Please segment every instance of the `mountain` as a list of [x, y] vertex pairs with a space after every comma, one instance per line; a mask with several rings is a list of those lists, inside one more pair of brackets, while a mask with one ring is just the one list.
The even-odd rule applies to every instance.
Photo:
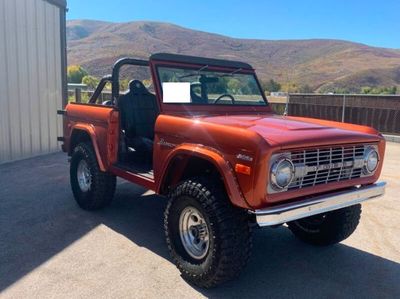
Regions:
[[67, 21], [67, 28], [66, 32], [67, 36], [67, 40], [70, 41], [82, 39], [87, 37], [99, 30], [104, 26], [106, 26], [110, 24], [110, 23], [105, 22], [101, 21], [87, 20], [69, 20], [71, 21]]
[[326, 92], [332, 90], [341, 90], [345, 89], [351, 93], [358, 93], [361, 87], [387, 87], [400, 86], [400, 67], [394, 67], [396, 68], [380, 69], [371, 69], [362, 71], [337, 79], [332, 82], [326, 83], [317, 90], [321, 92]]
[[[90, 73], [99, 77], [110, 72], [112, 65], [116, 59], [125, 56], [147, 59], [152, 53], [165, 52], [245, 61], [250, 63], [256, 70], [262, 81], [272, 78], [281, 83], [293, 82], [299, 85], [309, 85], [315, 89], [329, 86], [336, 82], [346, 82], [346, 78], [369, 76], [372, 70], [379, 69], [377, 82], [400, 84], [395, 80], [387, 80], [387, 76], [393, 75], [390, 70], [400, 67], [400, 50], [373, 47], [362, 44], [338, 40], [319, 39], [305, 40], [263, 40], [230, 38], [226, 36], [193, 30], [166, 23], [138, 21], [139, 22], [115, 23], [86, 20], [73, 20], [67, 22], [68, 64], [82, 64]], [[142, 77], [149, 75], [142, 71], [138, 76]], [[347, 82], [356, 82], [352, 80]]]

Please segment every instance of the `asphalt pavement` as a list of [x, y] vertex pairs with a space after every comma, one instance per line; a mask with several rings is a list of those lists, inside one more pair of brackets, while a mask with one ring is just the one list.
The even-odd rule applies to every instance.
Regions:
[[350, 238], [335, 246], [322, 248], [307, 245], [295, 239], [286, 227], [255, 230], [253, 254], [248, 266], [238, 279], [211, 290], [203, 290], [186, 283], [170, 260], [164, 240], [163, 216], [166, 200], [142, 188], [122, 180], [118, 181], [116, 196], [111, 206], [103, 211], [87, 212], [78, 208], [73, 199], [69, 184], [67, 157], [62, 152], [16, 162], [0, 165], [0, 298], [158, 298], [320, 298], [400, 298], [400, 144], [388, 143], [384, 169], [381, 179], [388, 182], [387, 192], [384, 197], [364, 204], [361, 222], [357, 230]]

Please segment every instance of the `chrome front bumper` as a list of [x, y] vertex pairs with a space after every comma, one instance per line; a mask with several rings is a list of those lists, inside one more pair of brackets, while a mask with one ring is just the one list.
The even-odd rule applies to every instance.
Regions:
[[385, 191], [386, 182], [379, 182], [377, 183], [360, 187], [355, 187], [341, 191], [311, 198], [302, 201], [281, 205], [259, 210], [251, 211], [256, 217], [256, 221], [259, 226], [271, 226], [281, 224], [295, 220], [339, 209], [357, 204], [383, 195]]

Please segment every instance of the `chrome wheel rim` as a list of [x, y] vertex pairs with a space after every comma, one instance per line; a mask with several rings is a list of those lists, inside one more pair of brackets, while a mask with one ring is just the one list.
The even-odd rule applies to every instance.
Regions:
[[77, 172], [77, 177], [79, 186], [82, 192], [86, 192], [90, 190], [91, 184], [91, 175], [90, 170], [88, 164], [85, 160], [81, 160], [78, 165]]
[[204, 217], [196, 208], [192, 207], [187, 207], [180, 213], [179, 226], [179, 231], [181, 240], [184, 248], [189, 255], [193, 258], [198, 260], [205, 257], [209, 249], [210, 244], [209, 239], [209, 229]]

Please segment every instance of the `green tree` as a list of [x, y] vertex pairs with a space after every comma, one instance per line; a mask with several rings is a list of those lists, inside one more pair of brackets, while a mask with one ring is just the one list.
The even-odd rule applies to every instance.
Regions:
[[109, 82], [108, 81], [105, 85], [104, 90], [111, 90], [112, 88], [112, 84]]
[[299, 92], [299, 88], [297, 84], [293, 82], [286, 82], [288, 83], [284, 83], [281, 87], [281, 90], [286, 92], [293, 93], [297, 93]]
[[337, 94], [349, 94], [350, 92], [348, 88], [344, 87], [338, 87], [334, 89], [334, 93]]
[[379, 87], [379, 86], [371, 88], [371, 87], [366, 86], [361, 88], [361, 92], [364, 94], [396, 94], [397, 92], [397, 88], [396, 86], [388, 87]]
[[128, 79], [123, 79], [121, 80], [120, 81], [120, 91], [126, 91], [128, 89], [130, 80]]
[[372, 88], [368, 86], [365, 86], [361, 87], [361, 93], [364, 94], [369, 94], [371, 92]]
[[396, 94], [397, 92], [397, 87], [395, 86], [391, 86], [393, 87], [387, 87], [384, 91], [384, 93], [391, 94]]
[[99, 82], [99, 81], [96, 77], [88, 75], [87, 75], [82, 78], [82, 83], [88, 85], [86, 86], [90, 89], [95, 89], [97, 86]]
[[83, 76], [84, 77], [88, 75], [88, 73], [84, 68], [79, 65], [72, 65], [67, 67], [67, 77], [68, 83], [78, 83], [76, 84], [82, 83]]
[[275, 92], [281, 90], [281, 84], [280, 84], [272, 79], [270, 79], [270, 80], [263, 84], [263, 87], [264, 91], [273, 92]]
[[241, 82], [238, 80], [234, 78], [230, 78], [230, 79], [227, 83], [227, 90], [229, 93], [238, 94], [241, 87]]
[[154, 90], [152, 84], [152, 79], [146, 79], [142, 80], [142, 82], [146, 88], [150, 90], [151, 91], [153, 91]]

